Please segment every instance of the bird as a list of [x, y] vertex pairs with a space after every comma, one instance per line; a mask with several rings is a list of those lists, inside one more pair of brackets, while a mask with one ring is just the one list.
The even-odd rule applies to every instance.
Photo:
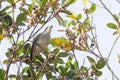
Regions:
[[50, 26], [46, 27], [46, 29], [41, 33], [38, 34], [38, 36], [37, 34], [33, 40], [32, 46], [30, 52], [30, 60], [32, 60], [33, 61], [36, 57], [37, 56], [42, 52], [46, 50], [44, 49], [48, 46], [50, 37], [51, 30], [53, 26]]

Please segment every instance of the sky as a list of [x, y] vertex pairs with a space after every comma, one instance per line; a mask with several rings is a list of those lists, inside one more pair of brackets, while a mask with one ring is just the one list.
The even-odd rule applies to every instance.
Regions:
[[[97, 37], [99, 46], [103, 56], [106, 57], [107, 57], [112, 46], [114, 41], [115, 40], [117, 36], [113, 36], [112, 33], [113, 35], [114, 30], [111, 29], [106, 26], [107, 23], [110, 22], [115, 22], [111, 16], [104, 8], [97, 6], [97, 8], [95, 12], [93, 14], [93, 21], [94, 23], [92, 24], [96, 26]], [[119, 39], [113, 50], [109, 60], [110, 67], [112, 68], [119, 78], [120, 75], [119, 73], [120, 71], [120, 64], [118, 62], [117, 55], [120, 54], [120, 39]], [[103, 1], [107, 6], [113, 13], [118, 14], [120, 11], [120, 4], [115, 1], [117, 0], [103, 0]], [[82, 0], [76, 0], [78, 1], [74, 4], [70, 6], [69, 6], [68, 10], [69, 9], [77, 14], [80, 13], [84, 14], [83, 11], [84, 5], [83, 7], [82, 3], [83, 5]], [[4, 52], [5, 53], [7, 51], [7, 47], [10, 47], [10, 45], [8, 41], [6, 40], [8, 39], [5, 39], [1, 42], [0, 47], [0, 61], [2, 62], [5, 58]], [[50, 25], [53, 24], [54, 26], [52, 30], [51, 36], [54, 37], [58, 37], [58, 35], [61, 36], [65, 34], [63, 33], [61, 33], [56, 30], [58, 30], [64, 27], [59, 26], [57, 22], [54, 20], [56, 19], [52, 20], [52, 21], [46, 25]], [[86, 56], [90, 55], [89, 56], [95, 57], [93, 55], [79, 51], [76, 51], [76, 55], [78, 60], [80, 64], [81, 65], [83, 61], [84, 57], [85, 59], [85, 65], [89, 65], [88, 61], [86, 57]], [[108, 67], [106, 67], [102, 69], [103, 73], [103, 75], [98, 79], [101, 80], [112, 80], [112, 78], [111, 74], [107, 68]], [[96, 3], [101, 6], [102, 6], [99, 1], [100, 0], [90, 0]], [[12, 73], [16, 72], [14, 70], [14, 66], [13, 66], [10, 72]], [[54, 34], [56, 33], [57, 35]], [[5, 46], [6, 45], [8, 46]]]

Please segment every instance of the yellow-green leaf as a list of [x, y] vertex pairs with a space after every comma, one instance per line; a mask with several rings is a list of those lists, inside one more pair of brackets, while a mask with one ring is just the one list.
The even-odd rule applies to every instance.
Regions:
[[108, 23], [107, 26], [112, 29], [117, 29], [117, 25], [113, 23]]
[[117, 56], [120, 64], [120, 54], [117, 55], [119, 56]]
[[96, 66], [96, 62], [95, 61], [92, 57], [88, 56], [87, 57], [91, 65], [91, 67], [95, 67]]
[[0, 34], [0, 40], [2, 40], [5, 36], [2, 34]]
[[67, 17], [74, 19], [76, 19], [76, 16], [72, 14], [73, 15], [68, 15]]
[[89, 0], [83, 0], [84, 7], [85, 6], [86, 6]]

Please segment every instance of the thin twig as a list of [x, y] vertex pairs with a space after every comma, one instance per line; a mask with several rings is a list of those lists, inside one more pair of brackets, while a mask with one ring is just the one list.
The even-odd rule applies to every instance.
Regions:
[[115, 40], [109, 53], [107, 59], [109, 59], [114, 47], [115, 47], [115, 45], [117, 42], [120, 36], [120, 33], [117, 38]]
[[[103, 0], [99, 0], [104, 7], [114, 19], [118, 24], [118, 26], [120, 23], [119, 22], [114, 15], [107, 7], [102, 1]], [[118, 27], [117, 25], [118, 29], [119, 29], [119, 26]]]
[[[120, 26], [119, 28], [120, 23], [119, 22], [113, 14], [102, 1], [103, 0], [99, 0], [104, 7], [114, 19], [116, 21], [118, 25], [119, 26], [117, 26], [119, 30]], [[107, 63], [106, 65], [109, 70], [110, 70], [112, 75], [118, 80], [120, 80], [114, 72]], [[111, 48], [111, 50], [108, 56], [108, 58], [109, 58], [114, 47], [115, 43], [116, 45], [117, 39], [113, 45], [113, 48]], [[119, 37], [118, 36], [118, 38], [119, 38]]]
[[116, 80], [120, 80], [118, 77], [111, 68], [107, 62], [106, 65], [112, 74], [116, 79]]
[[119, 3], [120, 3], [120, 0], [115, 0]]
[[[91, 24], [89, 25], [91, 28], [91, 30], [90, 30], [93, 38], [95, 42], [94, 42], [97, 49], [101, 58], [103, 58], [102, 54], [99, 48], [98, 43], [96, 36], [97, 36], [96, 29], [95, 30], [95, 36], [92, 30], [93, 20], [93, 16], [91, 19]], [[99, 55], [95, 54], [93, 55], [97, 56]], [[93, 50], [89, 49], [91, 53], [91, 51]]]
[[92, 50], [90, 49], [87, 51], [86, 52], [90, 53], [99, 58], [102, 58]]
[[[103, 58], [102, 54], [99, 47], [97, 38], [96, 37], [95, 44], [97, 49], [99, 53], [101, 58]], [[95, 36], [97, 36], [97, 32], [95, 28]]]
[[13, 54], [10, 60], [10, 61], [7, 66], [6, 75], [5, 79], [9, 78], [8, 77], [8, 73], [13, 59], [14, 59], [15, 53], [14, 48], [13, 50]]

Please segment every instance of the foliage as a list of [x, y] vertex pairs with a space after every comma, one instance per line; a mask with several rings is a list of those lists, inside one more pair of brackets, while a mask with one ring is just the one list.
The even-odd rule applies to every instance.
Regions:
[[[25, 0], [2, 0], [4, 1], [0, 1], [1, 4], [5, 4], [3, 3], [9, 4], [5, 6], [1, 5], [0, 16], [0, 41], [4, 40], [4, 38], [8, 39], [10, 42], [11, 46], [5, 54], [7, 58], [3, 61], [2, 65], [6, 65], [7, 67], [6, 69], [0, 68], [0, 80], [10, 80], [8, 79], [17, 80], [38, 80], [42, 79], [44, 75], [46, 76], [47, 80], [94, 80], [99, 78], [103, 74], [102, 69], [106, 66], [108, 66], [109, 71], [111, 69], [110, 68], [107, 64], [107, 62], [103, 57], [100, 52], [99, 49], [97, 42], [95, 30], [95, 26], [92, 25], [92, 19], [91, 15], [93, 15], [97, 8], [95, 3], [90, 3], [90, 7], [86, 7], [90, 0], [83, 0], [83, 4], [85, 8], [83, 9], [84, 13], [84, 14], [80, 13], [76, 14], [76, 13], [69, 10], [68, 11], [68, 7], [76, 2], [78, 0], [31, 0], [30, 3]], [[36, 59], [32, 61], [29, 59], [30, 55], [31, 45], [31, 39], [47, 24], [52, 20], [55, 18], [58, 22], [61, 27], [61, 32], [65, 33], [65, 36], [51, 38], [49, 44], [50, 47], [47, 47], [44, 52], [40, 53], [40, 55], [35, 57], [37, 58]], [[93, 55], [98, 58], [96, 59], [90, 56], [87, 56], [88, 61], [90, 64], [90, 66], [82, 64], [79, 63], [79, 60], [77, 60], [76, 55], [77, 54], [76, 50], [80, 52], [85, 52], [93, 54]], [[115, 19], [117, 23], [116, 24], [111, 22], [107, 24], [108, 27], [113, 29], [116, 30], [113, 34], [118, 34], [119, 29], [118, 26], [119, 19], [119, 15], [112, 15], [114, 19]], [[17, 74], [13, 74], [9, 73], [11, 64], [15, 65], [16, 64], [18, 69]], [[27, 34], [28, 38], [24, 39], [25, 34]], [[66, 17], [62, 16], [60, 15], [65, 13]], [[95, 50], [98, 50], [99, 54], [95, 53]], [[117, 58], [120, 58], [119, 54]], [[83, 66], [79, 66], [79, 64], [81, 65]], [[57, 26], [59, 25], [54, 25]]]

